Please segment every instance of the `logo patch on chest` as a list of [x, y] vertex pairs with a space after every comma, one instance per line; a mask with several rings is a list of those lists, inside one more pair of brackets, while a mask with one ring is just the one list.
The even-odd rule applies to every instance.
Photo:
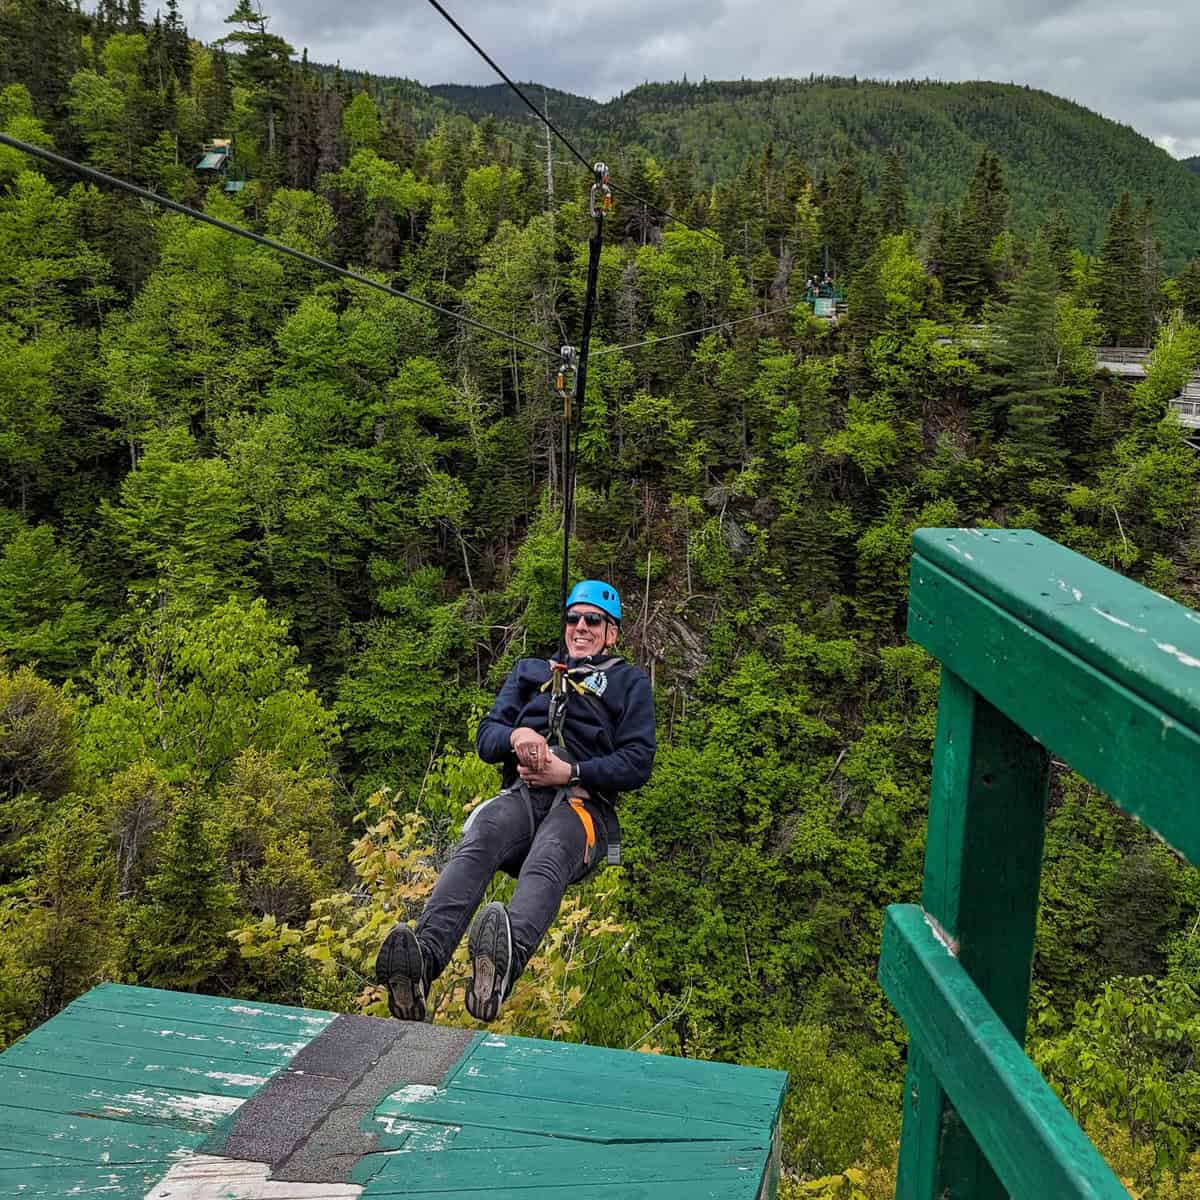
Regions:
[[585, 677], [582, 681], [581, 686], [590, 691], [597, 696], [603, 696], [607, 687], [607, 674], [603, 672], [595, 672]]

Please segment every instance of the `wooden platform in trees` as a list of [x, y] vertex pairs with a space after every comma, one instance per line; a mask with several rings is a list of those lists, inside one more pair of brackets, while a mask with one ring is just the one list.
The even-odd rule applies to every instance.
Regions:
[[627, 1200], [754, 1200], [775, 1195], [778, 1172], [778, 1119], [787, 1077], [780, 1072], [195, 995], [106, 984], [92, 990], [0, 1056], [0, 1194], [25, 1200], [65, 1197], [135, 1200], [344, 1200], [418, 1196], [548, 1200], [585, 1195]]

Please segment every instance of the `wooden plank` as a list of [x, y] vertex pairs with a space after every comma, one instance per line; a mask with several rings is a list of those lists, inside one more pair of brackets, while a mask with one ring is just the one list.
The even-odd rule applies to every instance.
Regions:
[[175, 1164], [145, 1196], [145, 1200], [356, 1200], [362, 1193], [362, 1187], [356, 1184], [283, 1181], [271, 1179], [269, 1164], [198, 1154]]
[[[486, 1184], [488, 1191], [520, 1190], [539, 1196], [544, 1189], [574, 1181], [580, 1194], [591, 1194], [592, 1188], [604, 1186], [679, 1185], [725, 1182], [728, 1194], [754, 1196], [766, 1162], [762, 1143], [712, 1145], [703, 1143], [605, 1146], [572, 1142], [540, 1148], [536, 1153], [493, 1149], [457, 1150], [435, 1153], [416, 1152], [382, 1156], [378, 1173], [372, 1177], [365, 1192], [369, 1200], [402, 1186], [406, 1195], [429, 1193], [453, 1195], [480, 1189]], [[739, 1182], [753, 1186], [737, 1188]]]
[[460, 1070], [482, 1060], [515, 1065], [528, 1064], [540, 1072], [563, 1071], [578, 1079], [581, 1074], [589, 1079], [609, 1077], [627, 1082], [644, 1081], [675, 1086], [722, 1090], [728, 1097], [765, 1099], [780, 1105], [787, 1085], [787, 1072], [707, 1060], [630, 1052], [626, 1050], [529, 1038], [513, 1038], [485, 1033], [475, 1042], [460, 1063]]
[[173, 1128], [151, 1127], [93, 1117], [84, 1117], [24, 1108], [0, 1106], [0, 1150], [51, 1154], [68, 1160], [84, 1162], [123, 1163], [168, 1159], [184, 1155], [205, 1139], [206, 1134]]
[[68, 1164], [43, 1167], [0, 1169], [0, 1195], [27, 1200], [63, 1200], [67, 1197], [77, 1200], [142, 1200], [146, 1193], [168, 1169], [170, 1164], [163, 1162], [132, 1165], [99, 1166], [84, 1164]]
[[[600, 1142], [731, 1140], [745, 1137], [745, 1128], [722, 1122], [646, 1114], [578, 1100], [570, 1102], [516, 1096], [507, 1103], [498, 1103], [494, 1095], [450, 1088], [445, 1090], [425, 1085], [410, 1085], [384, 1098], [376, 1107], [374, 1115], [399, 1117], [409, 1121], [461, 1126], [472, 1125], [487, 1128]], [[586, 1095], [586, 1080], [582, 1080], [579, 1093]]]
[[187, 993], [106, 983], [97, 986], [73, 1002], [64, 1011], [75, 1013], [80, 1009], [132, 1014], [142, 1014], [220, 1026], [224, 1029], [238, 1029], [278, 1033], [282, 1035], [312, 1040], [332, 1022], [336, 1014], [315, 1010]]
[[483, 1182], [473, 1187], [458, 1189], [451, 1196], [444, 1192], [416, 1192], [400, 1181], [392, 1181], [387, 1185], [391, 1190], [383, 1191], [373, 1184], [364, 1194], [364, 1200], [381, 1200], [385, 1197], [437, 1196], [441, 1200], [563, 1200], [580, 1200], [584, 1197], [598, 1197], [602, 1200], [755, 1200], [759, 1194], [752, 1181], [745, 1177], [731, 1178], [722, 1176], [716, 1180], [635, 1184], [608, 1184], [588, 1185], [584, 1191], [578, 1181], [556, 1186], [539, 1187], [534, 1191], [524, 1187], [495, 1188]]
[[[913, 584], [927, 562], [982, 595], [1005, 611], [1181, 723], [1200, 730], [1200, 615], [1032, 531], [925, 529], [914, 534]], [[910, 624], [909, 633], [920, 642], [922, 626]]]
[[378, 1130], [378, 1146], [380, 1151], [444, 1151], [450, 1149], [532, 1149], [550, 1144], [560, 1144], [561, 1139], [538, 1133], [485, 1128], [473, 1125], [442, 1125], [430, 1122], [411, 1122], [396, 1116], [381, 1114], [370, 1117], [372, 1131]]
[[1200, 733], [1185, 725], [963, 583], [924, 559], [914, 559], [908, 624], [912, 636], [1003, 713], [1153, 829], [1192, 861], [1200, 862], [1200, 805], [1179, 800], [1195, 795], [1195, 781], [1200, 775]]
[[0, 1057], [0, 1095], [20, 1098], [23, 1107], [37, 1111], [85, 1116], [95, 1115], [104, 1119], [175, 1128], [192, 1131], [212, 1131], [244, 1102], [241, 1097], [180, 1091], [145, 1085], [137, 1086], [9, 1066]]
[[[962, 966], [927, 923], [925, 913], [915, 905], [895, 905], [887, 909], [879, 974], [882, 987], [909, 1029], [913, 1044], [919, 1046], [1009, 1194], [1019, 1199], [1051, 1197], [1057, 1200], [1130, 1200], [1126, 1191], [1044, 1080]], [[950, 1195], [971, 1195], [965, 1191], [951, 1191]]]
[[152, 1057], [163, 1051], [221, 1061], [261, 1064], [269, 1068], [284, 1066], [312, 1040], [307, 1037], [281, 1039], [281, 1035], [247, 1030], [229, 1031], [207, 1024], [90, 1010], [66, 1010], [28, 1035], [17, 1044], [42, 1048], [60, 1048], [66, 1045], [102, 1045], [126, 1047]]
[[50, 1153], [40, 1149], [19, 1150], [6, 1148], [0, 1150], [0, 1170], [16, 1168], [70, 1165], [73, 1160], [67, 1156]]
[[778, 1107], [774, 1099], [766, 1100], [731, 1096], [722, 1090], [681, 1087], [644, 1078], [634, 1081], [614, 1073], [594, 1078], [582, 1066], [574, 1074], [564, 1071], [539, 1071], [535, 1065], [490, 1062], [477, 1056], [454, 1076], [450, 1090], [500, 1094], [519, 1104], [531, 1099], [574, 1103], [586, 1094], [588, 1105], [638, 1113], [651, 1128], [657, 1117], [699, 1119], [726, 1125], [732, 1128], [769, 1129]]
[[247, 1098], [260, 1089], [276, 1071], [260, 1064], [233, 1064], [219, 1060], [208, 1060], [161, 1050], [152, 1058], [132, 1048], [100, 1044], [56, 1048], [24, 1040], [9, 1048], [1, 1060], [6, 1067], [33, 1069], [49, 1073], [135, 1085], [147, 1084], [173, 1090]]

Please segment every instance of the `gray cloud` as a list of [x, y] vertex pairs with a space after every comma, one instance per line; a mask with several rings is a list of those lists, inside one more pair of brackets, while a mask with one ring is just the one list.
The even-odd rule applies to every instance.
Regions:
[[[933, 0], [898, 0], [866, 10], [860, 0], [614, 0], [548, 0], [537, 6], [506, 0], [445, 0], [447, 7], [510, 75], [605, 99], [649, 80], [754, 78], [832, 74], [884, 78], [989, 79], [1041, 87], [1132, 126], [1179, 156], [1200, 153], [1200, 77], [1193, 55], [1200, 40], [1200, 6], [1193, 0], [1162, 0], [1134, 7], [1125, 0]], [[488, 68], [424, 0], [263, 0], [273, 31], [309, 50], [310, 58], [433, 82], [494, 83]], [[192, 33], [207, 42], [227, 31], [223, 21], [235, 0], [181, 0]]]

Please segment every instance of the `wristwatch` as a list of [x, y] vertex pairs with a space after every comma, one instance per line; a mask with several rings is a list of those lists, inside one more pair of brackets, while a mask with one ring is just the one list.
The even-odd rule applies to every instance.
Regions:
[[568, 782], [568, 786], [575, 786], [581, 783], [578, 764], [571, 764], [571, 773]]

